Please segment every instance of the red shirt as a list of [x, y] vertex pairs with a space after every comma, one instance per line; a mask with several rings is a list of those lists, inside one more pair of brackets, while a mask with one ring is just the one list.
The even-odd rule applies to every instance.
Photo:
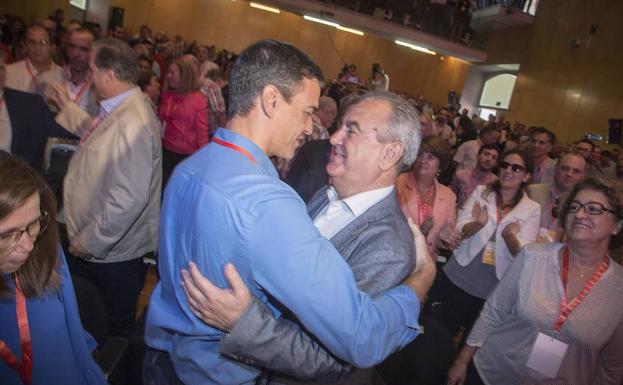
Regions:
[[165, 149], [180, 154], [191, 154], [209, 142], [207, 122], [208, 108], [206, 98], [198, 91], [187, 94], [178, 94], [171, 92], [165, 92], [162, 96], [160, 107], [160, 117], [164, 125], [164, 131], [162, 144]]

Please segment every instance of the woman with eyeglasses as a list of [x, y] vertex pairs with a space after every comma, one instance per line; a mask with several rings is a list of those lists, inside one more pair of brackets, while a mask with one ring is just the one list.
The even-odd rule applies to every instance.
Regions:
[[459, 211], [457, 226], [460, 235], [461, 243], [445, 266], [437, 284], [442, 297], [440, 320], [448, 329], [452, 335], [456, 335], [461, 329], [468, 330], [476, 319], [485, 301], [512, 262], [515, 256], [524, 244], [533, 242], [537, 239], [540, 223], [540, 205], [530, 199], [524, 191], [525, 185], [531, 176], [532, 165], [525, 154], [517, 150], [511, 150], [504, 153], [499, 164], [499, 179], [487, 185], [477, 187]]
[[56, 384], [70, 385], [87, 384], [106, 384], [103, 374], [92, 358], [91, 353], [96, 344], [92, 337], [84, 331], [81, 323], [71, 280], [59, 242], [56, 225], [54, 196], [38, 174], [23, 161], [6, 154], [0, 156], [0, 381], [3, 385]]
[[590, 177], [577, 184], [566, 198], [560, 210], [559, 219], [568, 237], [568, 244], [532, 244], [523, 249], [487, 301], [464, 346], [448, 374], [448, 384], [556, 384], [575, 385], [598, 384], [620, 385], [623, 381], [623, 268], [609, 257], [608, 248], [623, 227], [623, 189], [620, 183], [613, 180]]

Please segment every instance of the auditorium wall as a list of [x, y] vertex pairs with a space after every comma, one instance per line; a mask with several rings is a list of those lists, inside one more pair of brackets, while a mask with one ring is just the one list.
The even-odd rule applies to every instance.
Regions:
[[[154, 31], [165, 30], [171, 38], [177, 34], [189, 41], [196, 40], [200, 43], [214, 44], [218, 49], [223, 48], [237, 52], [258, 39], [273, 38], [287, 41], [304, 50], [318, 62], [328, 78], [336, 77], [344, 63], [357, 64], [359, 76], [365, 79], [369, 74], [372, 63], [379, 62], [390, 74], [390, 90], [403, 91], [415, 96], [424, 95], [436, 104], [446, 104], [448, 91], [461, 91], [470, 64], [449, 57], [433, 56], [397, 46], [394, 42], [369, 35], [359, 36], [330, 27], [306, 21], [300, 16], [285, 12], [274, 14], [252, 8], [247, 1], [213, 0], [110, 0], [111, 6], [123, 7], [125, 11], [124, 24], [129, 31], [135, 34], [141, 24], [148, 24]], [[18, 7], [5, 6], [6, 11], [21, 14]], [[48, 3], [44, 0], [32, 0], [38, 4]]]
[[[520, 27], [496, 32], [492, 34], [487, 46], [488, 64], [520, 63], [520, 69], [507, 116], [513, 121], [519, 120], [531, 125], [542, 125], [555, 131], [563, 142], [573, 141], [588, 131], [607, 135], [608, 118], [623, 118], [623, 87], [620, 82], [623, 77], [623, 24], [620, 20], [623, 14], [623, 1], [593, 0], [549, 0], [540, 2], [534, 26]], [[590, 34], [591, 25], [597, 26], [596, 32]]]

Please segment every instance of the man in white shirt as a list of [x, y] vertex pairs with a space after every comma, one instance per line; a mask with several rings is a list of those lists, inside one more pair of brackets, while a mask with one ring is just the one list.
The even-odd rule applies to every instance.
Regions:
[[29, 27], [26, 32], [26, 59], [11, 64], [6, 67], [6, 87], [25, 92], [33, 93], [37, 93], [37, 78], [40, 73], [59, 68], [52, 60], [53, 44], [50, 40], [49, 32], [40, 25], [36, 24]]
[[501, 131], [497, 128], [495, 124], [489, 124], [480, 130], [478, 139], [465, 142], [459, 146], [453, 160], [457, 167], [457, 170], [470, 169], [475, 167], [477, 162], [477, 157], [480, 147], [485, 144], [498, 143], [501, 136]]
[[536, 127], [531, 134], [531, 146], [534, 168], [531, 183], [536, 184], [549, 184], [553, 182], [556, 162], [548, 156], [555, 141], [555, 134], [544, 127]]
[[89, 66], [89, 56], [94, 38], [92, 32], [86, 29], [81, 28], [70, 32], [67, 40], [66, 51], [69, 63], [63, 68], [59, 67], [52, 70], [41, 73], [38, 77], [39, 89], [41, 92], [52, 83], [57, 82], [65, 86], [72, 101], [92, 116], [97, 116], [99, 109], [97, 92], [91, 81], [91, 76]]

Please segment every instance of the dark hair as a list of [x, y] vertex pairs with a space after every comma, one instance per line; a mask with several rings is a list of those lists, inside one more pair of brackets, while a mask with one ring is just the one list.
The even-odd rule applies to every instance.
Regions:
[[494, 150], [498, 152], [498, 156], [501, 155], [502, 151], [501, 147], [496, 143], [489, 143], [491, 144], [486, 144], [482, 145], [479, 149], [478, 154], [479, 155], [485, 150]]
[[[587, 190], [593, 190], [601, 192], [607, 197], [609, 204], [613, 207], [612, 209], [616, 214], [618, 220], [623, 219], [623, 185], [615, 179], [596, 176], [591, 176], [586, 178], [574, 186], [566, 196], [558, 210], [559, 214], [558, 218], [564, 230], [566, 227], [566, 223], [569, 206], [580, 191]], [[623, 240], [622, 232], [620, 232], [611, 239], [611, 247], [615, 244], [620, 245]]]
[[152, 78], [156, 77], [155, 73], [152, 71], [139, 71], [138, 74], [137, 84], [143, 92], [144, 90], [145, 92], [145, 88], [150, 85]]
[[314, 79], [323, 82], [323, 75], [320, 68], [312, 59], [299, 49], [289, 44], [273, 40], [262, 40], [245, 49], [237, 59], [230, 74], [229, 93], [230, 97], [228, 115], [229, 120], [235, 116], [246, 117], [254, 107], [255, 100], [267, 85], [271, 85], [278, 89], [285, 100], [289, 102], [303, 78]]
[[[503, 160], [507, 157], [511, 155], [517, 155], [522, 158], [526, 169], [526, 174], [531, 174], [533, 170], [533, 165], [532, 158], [528, 156], [525, 152], [517, 148], [514, 148], [503, 153], [499, 158], [499, 160]], [[501, 187], [499, 178], [489, 184], [488, 184], [484, 191], [483, 190], [482, 197], [485, 198], [493, 192], [499, 195]], [[507, 206], [513, 208], [517, 205], [522, 198], [524, 194], [527, 183], [523, 181], [519, 188], [512, 200]]]
[[531, 137], [534, 137], [534, 135], [539, 134], [545, 134], [548, 136], [550, 144], [554, 144], [556, 140], [556, 137], [554, 133], [546, 128], [541, 126], [534, 128], [531, 133]]
[[499, 133], [501, 133], [501, 131], [497, 126], [495, 123], [489, 123], [481, 129], [478, 135], [479, 138], [483, 138], [483, 137], [491, 132], [496, 131]]
[[595, 146], [594, 142], [589, 139], [585, 138], [583, 138], [578, 141], [577, 140], [577, 144], [582, 143], [586, 143], [590, 145], [591, 145], [591, 152], [595, 147]]
[[445, 171], [449, 164], [451, 159], [450, 147], [446, 140], [442, 139], [435, 135], [431, 135], [422, 139], [419, 151], [419, 155], [425, 152], [432, 154], [439, 162], [439, 171], [441, 172]]
[[115, 38], [104, 38], [97, 40], [93, 43], [94, 61], [95, 66], [99, 69], [112, 70], [119, 81], [136, 84], [137, 80], [138, 65], [137, 56], [127, 43]]
[[153, 62], [154, 61], [147, 56], [142, 54], [137, 57], [137, 62], [144, 61], [146, 61], [150, 63], [152, 66]]
[[[26, 200], [35, 194], [39, 194], [41, 210], [49, 213], [49, 224], [46, 230], [38, 236], [33, 249], [24, 263], [17, 271], [21, 288], [26, 297], [42, 296], [50, 290], [56, 289], [60, 286], [59, 261], [59, 239], [56, 221], [56, 201], [52, 192], [37, 172], [24, 161], [13, 155], [0, 156], [0, 220], [3, 220], [25, 204]], [[10, 292], [4, 275], [0, 275], [0, 298], [5, 298], [9, 296]]]

